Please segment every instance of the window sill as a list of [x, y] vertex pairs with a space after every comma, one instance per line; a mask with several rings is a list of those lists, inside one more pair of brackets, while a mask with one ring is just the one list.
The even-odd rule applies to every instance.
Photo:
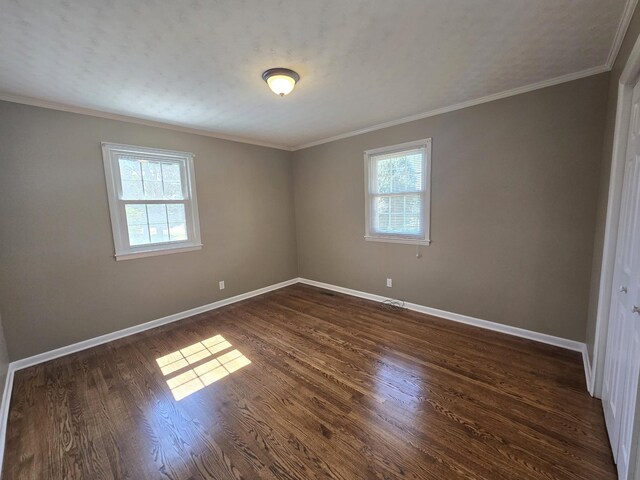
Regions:
[[432, 240], [426, 239], [400, 238], [394, 237], [370, 236], [366, 235], [364, 237], [366, 241], [376, 242], [391, 243], [401, 244], [418, 245], [430, 245], [431, 241]]
[[177, 247], [167, 247], [148, 250], [116, 254], [114, 258], [118, 261], [155, 256], [193, 251], [201, 250], [203, 246], [201, 243], [196, 245], [193, 245]]

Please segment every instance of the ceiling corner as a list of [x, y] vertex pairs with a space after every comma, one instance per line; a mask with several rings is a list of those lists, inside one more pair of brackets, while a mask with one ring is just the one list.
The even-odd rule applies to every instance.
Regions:
[[609, 70], [612, 69], [622, 44], [638, 2], [638, 0], [627, 0], [624, 11], [619, 23], [608, 57], [606, 63]]

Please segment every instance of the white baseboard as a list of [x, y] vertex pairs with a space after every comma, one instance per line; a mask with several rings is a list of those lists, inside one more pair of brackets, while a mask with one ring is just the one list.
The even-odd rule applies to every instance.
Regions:
[[0, 408], [0, 478], [2, 475], [1, 471], [3, 463], [4, 451], [9, 412], [9, 405], [12, 392], [14, 373], [15, 369], [9, 364], [6, 377]]
[[[198, 307], [107, 334], [12, 362], [8, 365], [11, 372], [19, 370], [112, 341], [212, 310], [281, 288], [297, 283], [301, 283], [379, 302], [388, 299], [382, 296], [303, 278], [295, 278], [290, 280], [275, 284]], [[590, 369], [585, 343], [580, 342], [476, 318], [407, 302], [403, 305], [410, 310], [442, 318], [540, 342], [583, 353], [586, 363], [584, 367]]]
[[[426, 314], [435, 316], [449, 320], [503, 333], [544, 343], [575, 351], [582, 352], [586, 347], [584, 343], [545, 334], [502, 324], [446, 311], [411, 303], [405, 302], [404, 305], [407, 309]], [[388, 297], [372, 294], [303, 278], [299, 278], [299, 282], [310, 285], [358, 297], [380, 302], [388, 299]]]
[[275, 290], [297, 283], [299, 279], [295, 278], [290, 280], [282, 282], [224, 299], [202, 306], [174, 314], [158, 319], [86, 340], [53, 350], [15, 361], [10, 364], [16, 371], [51, 360], [59, 357], [78, 352], [89, 348], [138, 333], [215, 309]]
[[[441, 318], [519, 337], [524, 338], [578, 352], [582, 354], [586, 383], [589, 394], [593, 397], [593, 383], [591, 367], [586, 344], [576, 341], [497, 323], [468, 316], [411, 303], [404, 302], [404, 306], [410, 310], [435, 316]], [[380, 302], [389, 299], [382, 296], [303, 278], [297, 280], [302, 283], [362, 298]]]
[[589, 357], [587, 345], [585, 344], [582, 351], [583, 362], [585, 374], [586, 383], [589, 394], [593, 397], [594, 395], [594, 385], [591, 365]]
[[[385, 297], [303, 278], [296, 278], [282, 282], [195, 308], [104, 335], [12, 362], [9, 365], [4, 392], [0, 406], [0, 467], [3, 459], [10, 400], [13, 385], [14, 373], [19, 370], [128, 336], [212, 310], [297, 283], [301, 283], [379, 302], [388, 299]], [[552, 345], [582, 353], [588, 389], [592, 392], [591, 369], [585, 343], [575, 341], [523, 329], [433, 308], [411, 303], [404, 303], [405, 307], [411, 310], [449, 320], [532, 340]]]

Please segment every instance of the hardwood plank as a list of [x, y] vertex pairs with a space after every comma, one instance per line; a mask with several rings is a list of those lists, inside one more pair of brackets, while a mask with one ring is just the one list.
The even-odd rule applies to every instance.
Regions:
[[5, 479], [311, 479], [315, 478], [370, 479], [614, 479], [616, 475], [606, 434], [600, 401], [587, 395], [580, 354], [410, 311], [391, 311], [374, 302], [299, 284], [17, 372], [11, 401], [3, 473]]

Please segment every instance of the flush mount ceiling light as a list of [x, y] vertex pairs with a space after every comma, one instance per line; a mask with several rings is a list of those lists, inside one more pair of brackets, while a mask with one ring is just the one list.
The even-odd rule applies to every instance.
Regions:
[[265, 71], [262, 75], [262, 77], [268, 85], [271, 90], [278, 95], [283, 96], [289, 94], [293, 89], [295, 85], [299, 80], [300, 78], [299, 74], [292, 70], [284, 68], [273, 68]]

